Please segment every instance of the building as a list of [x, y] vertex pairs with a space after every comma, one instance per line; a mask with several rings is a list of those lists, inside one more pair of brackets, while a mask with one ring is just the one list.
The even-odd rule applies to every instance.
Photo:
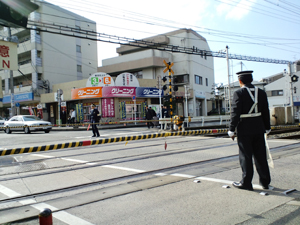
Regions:
[[[98, 68], [98, 72], [104, 72], [110, 74], [113, 78], [124, 72], [128, 72], [141, 79], [152, 79], [156, 80], [169, 75], [162, 72], [166, 68], [164, 61], [169, 62], [173, 62], [172, 70], [174, 71], [174, 78], [177, 77], [179, 88], [175, 95], [184, 101], [177, 103], [175, 114], [187, 116], [186, 114], [187, 110], [189, 116], [202, 116], [206, 115], [207, 111], [211, 96], [211, 90], [214, 83], [214, 72], [213, 57], [207, 57], [206, 54], [200, 55], [195, 55], [182, 53], [170, 52], [126, 45], [122, 45], [116, 50], [119, 56], [101, 61], [103, 66]], [[207, 51], [211, 51], [206, 39], [191, 29], [181, 29], [175, 31], [143, 39], [146, 41], [150, 41], [160, 46], [169, 45], [190, 48], [196, 48]], [[188, 86], [190, 95], [186, 104], [184, 99], [185, 97], [185, 89], [184, 85]], [[169, 93], [169, 81], [165, 83], [168, 88], [165, 93]], [[157, 99], [153, 99], [152, 104], [158, 104]]]
[[[75, 38], [33, 30], [17, 28], [11, 28], [11, 35], [18, 38], [18, 51], [19, 71], [13, 71], [14, 98], [18, 114], [28, 114], [28, 109], [31, 108], [35, 109], [40, 102], [40, 98], [41, 94], [48, 93], [57, 91], [50, 89], [53, 85], [70, 81], [85, 79], [97, 71], [97, 42], [80, 38]], [[88, 19], [56, 6], [44, 1], [35, 1], [41, 7], [30, 14], [29, 20], [37, 21], [41, 23], [54, 24], [57, 26], [66, 26], [73, 27], [79, 30], [82, 29], [96, 31], [96, 23]], [[1, 70], [0, 75], [2, 77], [3, 101], [3, 107], [0, 106], [0, 115], [9, 116], [11, 104], [10, 77], [10, 71], [6, 70]], [[0, 37], [8, 37], [8, 28], [0, 27]], [[46, 113], [45, 105], [43, 105]]]

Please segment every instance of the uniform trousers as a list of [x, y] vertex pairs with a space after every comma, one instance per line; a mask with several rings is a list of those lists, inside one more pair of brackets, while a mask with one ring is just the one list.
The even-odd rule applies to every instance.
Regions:
[[255, 165], [259, 176], [259, 181], [261, 185], [266, 186], [270, 184], [271, 180], [269, 168], [266, 155], [266, 150], [264, 134], [252, 134], [250, 135], [238, 135], [238, 140], [237, 140], [239, 148], [239, 159], [243, 174], [242, 173], [242, 177], [241, 184], [248, 187], [252, 187], [252, 180], [254, 171], [253, 170], [253, 163], [252, 158], [254, 158]]
[[92, 121], [92, 131], [94, 136], [100, 136], [97, 126], [96, 122], [94, 121]]

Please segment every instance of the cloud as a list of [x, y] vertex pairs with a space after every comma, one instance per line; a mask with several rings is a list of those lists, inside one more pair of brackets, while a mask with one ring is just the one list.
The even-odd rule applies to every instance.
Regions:
[[241, 19], [247, 15], [251, 11], [252, 7], [256, 2], [256, 0], [250, 1], [244, 0], [240, 0], [237, 4], [233, 5], [232, 1], [228, 0], [221, 0], [222, 2], [222, 3], [218, 5], [217, 10], [218, 14], [221, 16], [225, 14], [225, 18], [228, 19], [240, 20]]

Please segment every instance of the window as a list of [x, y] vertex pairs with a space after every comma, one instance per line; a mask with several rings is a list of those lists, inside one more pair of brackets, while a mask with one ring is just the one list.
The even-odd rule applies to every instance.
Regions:
[[202, 77], [197, 75], [195, 75], [195, 84], [203, 85], [202, 84]]
[[81, 65], [77, 65], [77, 72], [82, 72], [82, 66]]
[[81, 52], [81, 46], [80, 45], [76, 45], [76, 52], [82, 53]]
[[272, 90], [271, 96], [283, 96], [283, 90], [274, 90], [273, 92]]
[[206, 86], [208, 86], [208, 78], [206, 78]]
[[135, 76], [137, 77], [135, 78], [143, 79], [143, 71], [140, 71], [136, 72], [131, 73]]
[[176, 83], [189, 83], [189, 74], [182, 74], [184, 75], [179, 75], [173, 76], [177, 78], [178, 82]]

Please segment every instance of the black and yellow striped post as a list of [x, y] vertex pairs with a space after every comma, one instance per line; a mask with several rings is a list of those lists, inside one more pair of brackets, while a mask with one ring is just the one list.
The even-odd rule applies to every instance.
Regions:
[[164, 59], [164, 63], [166, 67], [163, 72], [164, 72], [164, 73], [168, 71], [169, 83], [169, 91], [170, 101], [169, 99], [170, 103], [170, 111], [171, 125], [171, 129], [172, 131], [173, 115], [173, 110], [172, 99], [173, 101], [172, 96], [173, 98], [172, 93], [172, 73], [174, 76], [174, 71], [170, 68], [174, 65], [173, 61], [172, 63], [168, 62], [168, 64]]

